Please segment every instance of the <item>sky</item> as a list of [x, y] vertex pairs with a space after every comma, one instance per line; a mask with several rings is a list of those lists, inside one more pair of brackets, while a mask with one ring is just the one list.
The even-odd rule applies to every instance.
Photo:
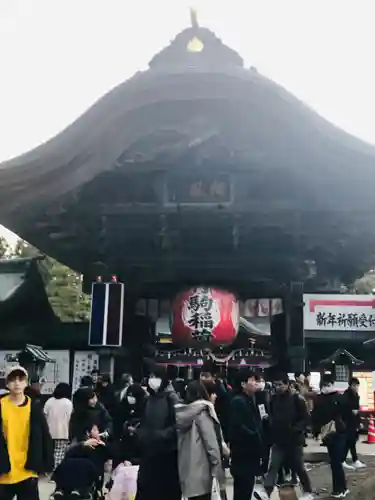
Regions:
[[[328, 119], [349, 132], [375, 145], [375, 76], [373, 51], [375, 46], [375, 0], [123, 0], [0, 0], [0, 162], [28, 151], [57, 134], [81, 114], [102, 95], [140, 69], [146, 69], [149, 60], [180, 31], [189, 25], [189, 6], [196, 8], [200, 24], [212, 29], [220, 38], [243, 56], [247, 67], [255, 66], [259, 72], [280, 83]], [[0, 228], [0, 234], [10, 235]]]

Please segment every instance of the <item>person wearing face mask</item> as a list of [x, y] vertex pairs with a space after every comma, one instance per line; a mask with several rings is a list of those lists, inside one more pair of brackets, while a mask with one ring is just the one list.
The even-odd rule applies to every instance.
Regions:
[[147, 396], [142, 387], [138, 384], [132, 384], [128, 389], [126, 397], [126, 413], [123, 414], [124, 420], [121, 432], [117, 434], [118, 446], [114, 446], [114, 453], [113, 470], [120, 463], [127, 461], [131, 462], [134, 465], [138, 465], [140, 460], [140, 451], [139, 440], [134, 432], [129, 432], [129, 429], [136, 429], [140, 424], [141, 419], [142, 419]]
[[177, 457], [177, 438], [175, 404], [178, 400], [177, 396], [172, 390], [165, 369], [159, 366], [154, 366], [148, 381], [148, 388], [149, 396], [146, 401], [143, 417], [138, 427], [128, 427], [129, 433], [134, 435], [138, 438], [141, 450], [138, 479], [136, 500], [181, 500], [181, 490], [179, 481]]

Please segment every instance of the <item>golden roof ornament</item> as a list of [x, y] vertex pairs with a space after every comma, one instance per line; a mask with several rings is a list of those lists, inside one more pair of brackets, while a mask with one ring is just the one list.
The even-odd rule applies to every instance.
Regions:
[[190, 52], [193, 52], [197, 53], [202, 52], [204, 48], [204, 44], [203, 43], [198, 37], [193, 37], [189, 42], [187, 46], [187, 50]]
[[[189, 52], [198, 53], [203, 51], [204, 47], [204, 43], [196, 36], [195, 36], [188, 42], [187, 49]], [[198, 18], [197, 14], [197, 10], [193, 8], [190, 8], [190, 12], [191, 24], [193, 30], [198, 30], [199, 28]]]

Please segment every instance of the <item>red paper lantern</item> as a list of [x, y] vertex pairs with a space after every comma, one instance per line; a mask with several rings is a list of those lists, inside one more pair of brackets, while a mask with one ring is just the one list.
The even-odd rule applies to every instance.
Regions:
[[195, 345], [205, 346], [210, 345], [228, 345], [232, 343], [237, 336], [239, 325], [239, 306], [236, 298], [232, 293], [222, 290], [205, 287], [197, 287], [181, 293], [174, 300], [172, 306], [172, 323], [171, 327], [173, 343], [184, 346]]

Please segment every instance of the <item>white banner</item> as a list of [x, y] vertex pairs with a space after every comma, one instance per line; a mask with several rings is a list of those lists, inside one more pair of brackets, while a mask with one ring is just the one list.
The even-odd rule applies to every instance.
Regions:
[[350, 295], [338, 294], [334, 295], [316, 294], [304, 294], [304, 330], [329, 330], [333, 331], [337, 330], [348, 331], [375, 331], [375, 296], [369, 295]]

